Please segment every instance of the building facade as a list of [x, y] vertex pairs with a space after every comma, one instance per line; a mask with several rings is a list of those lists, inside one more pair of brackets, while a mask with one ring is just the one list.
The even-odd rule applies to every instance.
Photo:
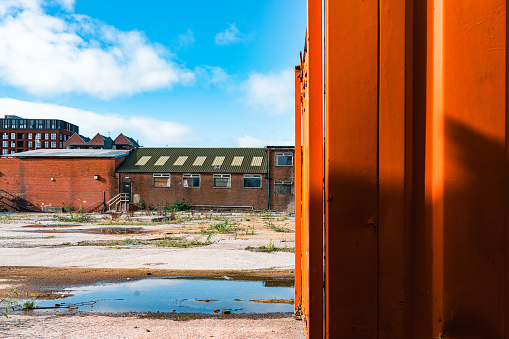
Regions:
[[121, 192], [130, 194], [132, 203], [138, 207], [147, 206], [158, 208], [182, 201], [197, 208], [251, 208], [257, 210], [273, 210], [294, 212], [294, 173], [293, 169], [294, 147], [268, 147], [266, 148], [138, 148], [117, 170]]
[[121, 150], [69, 150], [65, 149], [53, 150], [43, 149], [13, 154], [0, 157], [0, 190], [18, 205], [37, 210], [41, 210], [48, 206], [53, 207], [68, 207], [74, 210], [83, 209], [93, 210], [94, 205], [98, 208], [102, 207], [103, 191], [106, 202], [118, 193], [118, 182], [115, 170], [129, 155], [129, 151]]
[[68, 140], [74, 133], [79, 133], [79, 127], [75, 125], [62, 120], [46, 119], [26, 119], [13, 115], [5, 115], [4, 119], [0, 119], [0, 152], [2, 155], [11, 154], [38, 149], [59, 149], [64, 148], [64, 142]]

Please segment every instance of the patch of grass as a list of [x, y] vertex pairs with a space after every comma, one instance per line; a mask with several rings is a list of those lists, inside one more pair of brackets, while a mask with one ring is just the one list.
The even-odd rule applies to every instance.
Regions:
[[268, 221], [267, 228], [271, 229], [276, 232], [287, 233], [291, 232], [291, 230], [285, 228], [279, 227], [278, 227], [275, 225], [270, 221]]
[[54, 216], [56, 220], [66, 222], [89, 222], [91, 217], [88, 214], [79, 212], [80, 213], [72, 213], [72, 212], [68, 214], [70, 215], [58, 216], [56, 215]]
[[208, 229], [208, 231], [212, 231], [216, 233], [225, 234], [231, 233], [235, 232], [238, 228], [239, 223], [237, 222], [232, 222], [227, 219], [223, 220], [225, 221], [215, 224], [211, 225]]
[[52, 235], [48, 235], [50, 236], [46, 236], [40, 237], [43, 239], [50, 239], [56, 237]]
[[206, 246], [215, 243], [214, 241], [211, 241], [211, 235], [209, 235], [206, 240], [207, 241], [202, 241], [194, 240], [190, 241], [184, 238], [169, 238], [161, 240], [156, 242], [155, 245], [162, 247], [178, 247], [182, 248], [193, 247]]
[[169, 212], [182, 211], [190, 211], [191, 209], [191, 205], [189, 205], [183, 200], [181, 201], [176, 201], [172, 204], [168, 206], [165, 206], [164, 209]]
[[5, 215], [0, 217], [0, 220], [21, 220], [31, 218], [34, 216], [28, 215]]
[[205, 241], [191, 240], [187, 240], [186, 238], [176, 237], [168, 238], [157, 240], [142, 240], [135, 238], [127, 238], [122, 240], [102, 242], [81, 242], [76, 244], [66, 243], [61, 244], [60, 246], [103, 246], [111, 248], [121, 248], [115, 246], [125, 246], [148, 245], [153, 245], [161, 247], [178, 247], [182, 248], [211, 245], [216, 242], [211, 240], [211, 235], [209, 235]]
[[160, 225], [175, 224], [179, 224], [195, 220], [201, 220], [201, 217], [185, 217], [181, 218], [181, 217], [177, 215], [172, 218], [171, 216], [167, 219], [159, 221], [145, 220], [137, 220], [129, 219], [125, 220], [111, 219], [104, 219], [98, 222], [99, 225]]
[[285, 246], [286, 247], [276, 247], [272, 240], [271, 240], [267, 246], [263, 245], [258, 247], [253, 247], [249, 246], [245, 248], [247, 250], [257, 252], [265, 252], [269, 253], [276, 252], [287, 252], [294, 253], [295, 251], [295, 247], [290, 248]]

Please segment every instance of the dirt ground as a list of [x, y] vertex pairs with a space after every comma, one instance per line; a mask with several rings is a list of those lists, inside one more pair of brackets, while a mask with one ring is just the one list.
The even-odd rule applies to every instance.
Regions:
[[[273, 277], [292, 277], [294, 264], [294, 221], [291, 215], [271, 213], [178, 213], [174, 215], [163, 215], [146, 212], [128, 215], [112, 216], [97, 214], [89, 216], [62, 214], [58, 215], [38, 214], [0, 214], [0, 296], [4, 296], [15, 288], [22, 298], [37, 292], [40, 298], [53, 298], [63, 288], [107, 281], [120, 281], [141, 279], [150, 276], [218, 276], [247, 275]], [[0, 321], [0, 338], [180, 338], [302, 338], [302, 323], [287, 315], [275, 317], [250, 315], [244, 318], [236, 316], [222, 318], [206, 316], [201, 319], [188, 320], [149, 318], [134, 314], [128, 317], [115, 315], [75, 315], [71, 317], [53, 314], [41, 315], [22, 314], [18, 312]]]

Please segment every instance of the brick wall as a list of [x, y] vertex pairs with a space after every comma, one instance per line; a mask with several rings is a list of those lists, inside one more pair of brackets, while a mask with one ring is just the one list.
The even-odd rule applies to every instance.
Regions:
[[[182, 173], [171, 173], [171, 180], [170, 187], [153, 187], [153, 173], [119, 173], [121, 182], [131, 182], [132, 195], [134, 204], [140, 207], [142, 199], [146, 205], [153, 207], [162, 207], [176, 202], [184, 201], [191, 205], [239, 206], [252, 206], [257, 210], [263, 210], [268, 209], [281, 211], [294, 212], [295, 208], [294, 197], [294, 166], [275, 166], [275, 152], [294, 153], [294, 148], [270, 150], [270, 185], [265, 174], [262, 174], [262, 188], [244, 188], [244, 174], [231, 174], [231, 188], [213, 188], [213, 174], [201, 173], [199, 188], [189, 187], [183, 187], [182, 180]], [[274, 187], [274, 181], [287, 181], [292, 182], [291, 194], [275, 194]], [[270, 207], [268, 193], [270, 188]]]
[[[270, 167], [270, 175], [271, 181], [270, 192], [271, 200], [270, 204], [272, 209], [280, 211], [295, 212], [295, 199], [294, 170], [295, 166], [275, 166], [275, 153], [292, 153], [293, 159], [295, 161], [294, 150], [293, 148], [284, 149], [278, 148], [276, 149], [270, 149], [270, 159], [269, 163]], [[291, 194], [275, 194], [275, 181], [286, 181], [292, 182]]]
[[[0, 188], [16, 196], [22, 201], [39, 209], [46, 205], [55, 206], [67, 205], [75, 209], [86, 208], [102, 200], [104, 190], [106, 193], [106, 201], [114, 196], [118, 190], [115, 169], [115, 158], [0, 158]], [[99, 175], [99, 180], [94, 179], [94, 175]]]
[[125, 177], [129, 177], [131, 183], [133, 198], [138, 193], [140, 202], [135, 204], [139, 206], [142, 201], [152, 207], [162, 207], [166, 204], [169, 205], [174, 202], [183, 200], [190, 205], [208, 205], [231, 206], [252, 206], [258, 210], [267, 209], [267, 182], [262, 174], [262, 188], [244, 188], [244, 181], [243, 174], [231, 174], [231, 188], [213, 188], [213, 174], [202, 173], [200, 179], [200, 188], [190, 187], [183, 187], [181, 173], [171, 173], [170, 187], [153, 187], [153, 173], [120, 173], [121, 181], [126, 181]]

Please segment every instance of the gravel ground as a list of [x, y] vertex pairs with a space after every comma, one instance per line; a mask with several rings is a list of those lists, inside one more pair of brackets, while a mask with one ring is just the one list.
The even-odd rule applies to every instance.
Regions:
[[302, 323], [291, 318], [267, 319], [203, 319], [184, 321], [179, 321], [164, 319], [150, 319], [134, 317], [86, 316], [37, 316], [15, 315], [6, 320], [0, 320], [0, 337], [5, 338], [136, 338], [235, 338], [241, 339], [250, 338], [288, 338], [295, 339], [304, 338]]

